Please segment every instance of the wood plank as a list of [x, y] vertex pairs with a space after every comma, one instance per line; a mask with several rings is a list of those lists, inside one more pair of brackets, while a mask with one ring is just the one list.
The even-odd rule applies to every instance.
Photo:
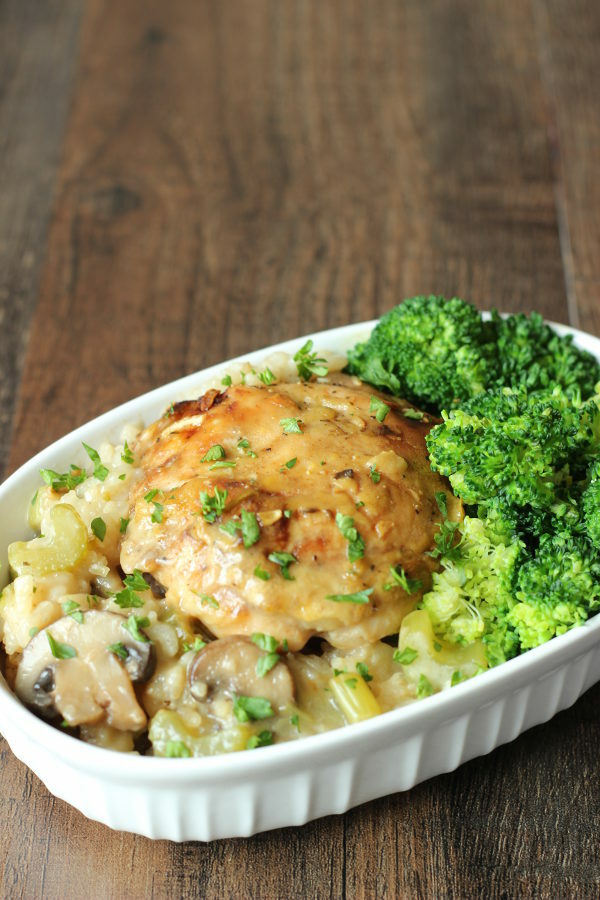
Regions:
[[600, 332], [600, 182], [598, 176], [598, 163], [600, 151], [600, 124], [598, 96], [600, 89], [600, 5], [594, 0], [548, 0], [534, 0], [542, 70], [547, 88], [549, 109], [552, 119], [548, 134], [553, 148], [557, 203], [561, 233], [565, 273], [573, 324], [596, 333]]
[[[112, 6], [90, 0], [82, 34], [80, 62], [37, 313], [33, 324], [10, 463], [14, 467], [51, 439], [130, 396], [224, 357], [307, 331], [375, 316], [406, 295], [431, 291], [463, 295], [479, 304], [512, 310], [537, 308], [552, 319], [567, 319], [547, 130], [548, 117], [529, 6], [516, 2], [358, 2], [253, 4], [142, 0]], [[3, 887], [8, 896], [186, 897], [513, 896], [533, 884], [544, 897], [557, 877], [564, 890], [595, 884], [592, 866], [586, 862], [598, 813], [597, 795], [582, 788], [597, 771], [592, 754], [598, 723], [592, 691], [573, 711], [481, 761], [411, 791], [320, 822], [244, 840], [175, 845], [110, 832], [49, 797], [38, 781], [7, 756], [4, 807], [20, 818], [8, 841]], [[582, 802], [582, 819], [568, 805], [574, 783]], [[569, 783], [546, 788], [554, 770], [568, 773]]]
[[7, 0], [0, 4], [0, 185], [0, 326], [2, 330], [2, 351], [0, 355], [0, 479], [4, 470], [11, 439], [11, 428], [31, 317], [36, 300], [61, 142], [68, 105], [82, 4], [80, 0], [50, 0], [41, 4], [33, 0]]

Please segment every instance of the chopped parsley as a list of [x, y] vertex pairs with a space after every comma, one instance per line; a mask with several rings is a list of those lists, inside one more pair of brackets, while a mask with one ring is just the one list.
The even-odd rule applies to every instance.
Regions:
[[414, 420], [422, 420], [425, 414], [421, 411], [413, 408], [408, 408], [403, 411], [403, 414], [406, 418]]
[[246, 743], [246, 749], [254, 749], [260, 747], [271, 745], [273, 742], [273, 732], [266, 730], [264, 730], [259, 733], [251, 736]]
[[410, 665], [418, 656], [418, 651], [411, 647], [406, 646], [403, 650], [395, 650], [393, 657], [394, 661], [402, 665]]
[[128, 445], [127, 441], [125, 441], [123, 450], [121, 454], [121, 460], [125, 463], [130, 465], [134, 463], [134, 457], [132, 452]]
[[455, 686], [464, 680], [464, 677], [460, 671], [461, 670], [456, 670], [452, 673], [451, 680], [451, 686]]
[[63, 613], [70, 616], [79, 624], [83, 624], [83, 616], [79, 604], [73, 600], [66, 600], [61, 605]]
[[285, 580], [295, 580], [289, 572], [289, 566], [293, 563], [297, 562], [297, 558], [291, 553], [275, 551], [269, 554], [268, 559], [281, 567], [281, 574]]
[[300, 715], [296, 714], [292, 716], [291, 716], [289, 720], [291, 725], [292, 725], [298, 730], [296, 731], [300, 731], [299, 722], [299, 716]]
[[204, 463], [207, 462], [211, 462], [217, 460], [224, 459], [226, 455], [225, 450], [221, 444], [212, 445], [201, 459], [200, 462]]
[[54, 639], [51, 633], [47, 631], [47, 638], [50, 648], [52, 654], [55, 658], [63, 660], [76, 657], [77, 653], [76, 649], [68, 644], [64, 644]]
[[260, 381], [267, 386], [270, 385], [276, 381], [276, 377], [267, 366], [262, 372], [258, 374]]
[[358, 683], [358, 679], [355, 677], [352, 677], [345, 679], [345, 685], [346, 683], [350, 689], [355, 690]]
[[135, 591], [143, 592], [148, 590], [148, 585], [140, 569], [134, 569], [133, 574], [126, 575], [124, 579], [124, 584], [129, 588]]
[[282, 426], [284, 433], [302, 433], [300, 425], [301, 420], [297, 418], [282, 418], [280, 421], [280, 425]]
[[444, 491], [440, 491], [435, 493], [435, 498], [440, 512], [444, 518], [447, 518], [448, 513], [447, 504], [447, 497]]
[[344, 594], [327, 595], [326, 599], [336, 602], [345, 602], [359, 604], [367, 604], [369, 601], [369, 597], [373, 591], [373, 587], [359, 592]]
[[373, 676], [369, 672], [367, 664], [363, 661], [356, 662], [356, 669], [358, 673], [363, 679], [365, 682], [369, 682], [373, 680]]
[[151, 517], [151, 521], [155, 523], [162, 523], [163, 519], [163, 514], [164, 508], [163, 504], [156, 501], [153, 501], [154, 508]]
[[291, 469], [295, 466], [297, 462], [297, 458], [293, 458], [289, 460], [284, 464], [287, 469]]
[[127, 660], [128, 654], [127, 648], [125, 646], [122, 642], [116, 642], [118, 643], [111, 644], [107, 646], [107, 649], [123, 661]]
[[29, 635], [30, 637], [34, 637], [39, 631], [39, 627], [34, 626], [29, 629]]
[[260, 528], [255, 513], [242, 509], [241, 514], [241, 518], [242, 522], [241, 527], [243, 542], [245, 547], [248, 548], [257, 543], [260, 538]]
[[296, 365], [299, 377], [306, 382], [314, 375], [318, 377], [325, 377], [328, 373], [328, 367], [325, 359], [317, 356], [316, 352], [311, 353], [313, 346], [313, 341], [309, 339], [297, 352], [293, 358]]
[[130, 519], [128, 518], [121, 517], [120, 520], [120, 533], [123, 534], [126, 532]]
[[232, 379], [230, 375], [227, 374], [221, 378], [221, 384], [227, 387], [231, 386], [232, 382]]
[[143, 643], [150, 643], [151, 641], [144, 632], [140, 630], [140, 629], [150, 626], [150, 619], [147, 617], [141, 617], [133, 615], [130, 615], [125, 622], [122, 623], [122, 627], [128, 631], [136, 641]]
[[411, 594], [422, 588], [422, 581], [418, 579], [412, 579], [407, 576], [401, 565], [395, 567], [391, 566], [390, 571], [392, 582], [387, 583], [383, 586], [384, 590], [388, 591], [396, 587], [401, 587], [407, 594]]
[[200, 494], [201, 510], [205, 520], [210, 523], [214, 523], [217, 517], [223, 513], [226, 503], [228, 494], [227, 490], [222, 490], [215, 486], [214, 495], [210, 495], [206, 492], [202, 491]]
[[369, 474], [372, 481], [376, 484], [380, 482], [381, 478], [381, 474], [375, 466], [369, 468]]
[[421, 674], [417, 686], [417, 697], [420, 699], [427, 697], [433, 694], [434, 690], [433, 687], [427, 677], [423, 674]]
[[253, 633], [251, 636], [251, 641], [261, 649], [267, 652], [272, 652], [276, 651], [279, 645], [279, 641], [273, 636], [262, 633]]
[[264, 581], [269, 580], [271, 576], [269, 572], [261, 568], [260, 565], [257, 565], [254, 570], [255, 577], [259, 578]]
[[155, 488], [149, 491], [144, 495], [144, 499], [147, 503], [151, 503], [155, 497], [156, 497], [159, 492], [159, 490]]
[[90, 526], [93, 533], [102, 543], [106, 535], [107, 526], [104, 520], [100, 517], [95, 517], [91, 522]]
[[212, 608], [218, 609], [219, 605], [218, 601], [212, 596], [207, 594], [201, 594], [200, 597], [202, 606], [209, 606]]
[[461, 557], [461, 550], [459, 545], [454, 545], [454, 541], [456, 532], [459, 527], [459, 523], [446, 520], [441, 523], [438, 531], [434, 537], [436, 548], [428, 554], [434, 558], [443, 557], [449, 561], [458, 561]]
[[196, 636], [192, 644], [185, 642], [183, 644], [183, 649], [184, 653], [191, 651], [196, 652], [204, 648], [207, 644], [200, 636]]
[[261, 697], [254, 697], [241, 695], [234, 698], [233, 712], [238, 721], [244, 723], [253, 720], [261, 720], [274, 716], [274, 711], [268, 699]]
[[363, 557], [365, 546], [364, 541], [354, 526], [354, 519], [351, 517], [338, 512], [336, 515], [336, 523], [342, 535], [348, 542], [347, 554], [350, 562], [353, 562]]
[[69, 472], [61, 474], [49, 469], [41, 469], [40, 474], [45, 483], [52, 487], [52, 491], [59, 492], [68, 491], [73, 489], [87, 479], [87, 473], [78, 466], [71, 464]]
[[210, 471], [215, 469], [234, 468], [237, 464], [237, 460], [217, 460], [208, 467]]
[[101, 481], [105, 480], [108, 474], [108, 469], [102, 462], [98, 452], [93, 448], [84, 442], [81, 442], [87, 454], [94, 465], [93, 477]]
[[192, 757], [192, 753], [188, 746], [183, 741], [177, 740], [170, 740], [166, 742], [164, 754], [166, 758], [188, 758]]
[[379, 423], [383, 423], [387, 415], [390, 411], [390, 407], [376, 396], [370, 396], [370, 403], [369, 412], [374, 414], [376, 419]]
[[260, 657], [256, 664], [256, 674], [260, 677], [265, 677], [268, 673], [280, 660], [279, 654], [276, 652], [272, 652], [264, 655], [265, 656]]

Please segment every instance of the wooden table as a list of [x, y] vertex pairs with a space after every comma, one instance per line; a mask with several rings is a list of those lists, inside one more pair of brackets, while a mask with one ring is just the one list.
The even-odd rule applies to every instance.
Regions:
[[[305, 0], [88, 0], [0, 0], [0, 461], [7, 473], [62, 433], [132, 396], [188, 372], [281, 339], [378, 315], [405, 296], [434, 291], [509, 311], [538, 309], [549, 318], [600, 333], [600, 7], [597, 0]], [[206, 845], [156, 842], [110, 831], [54, 799], [0, 739], [0, 896], [8, 898], [133, 897], [599, 897], [600, 689], [595, 687], [571, 709], [498, 751], [409, 791], [297, 829]]]

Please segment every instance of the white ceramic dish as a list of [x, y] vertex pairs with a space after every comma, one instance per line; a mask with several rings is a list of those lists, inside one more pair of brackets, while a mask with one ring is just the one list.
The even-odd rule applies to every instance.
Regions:
[[[585, 625], [449, 691], [356, 725], [281, 745], [206, 759], [158, 759], [118, 754], [80, 742], [41, 721], [18, 702], [0, 675], [0, 728], [16, 756], [31, 768], [51, 791], [89, 817], [111, 827], [151, 837], [181, 841], [244, 836], [284, 826], [299, 825], [328, 814], [341, 813], [365, 801], [407, 789], [432, 776], [453, 770], [465, 761], [487, 753], [567, 707], [600, 678], [600, 619], [599, 615]], [[71, 461], [82, 440], [94, 445], [106, 437], [116, 440], [123, 423], [155, 420], [172, 401], [200, 394], [204, 383], [226, 371], [231, 361], [179, 380], [125, 404], [69, 434], [33, 458], [0, 487], [0, 556], [4, 581], [7, 573], [6, 548], [11, 541], [28, 537], [23, 512], [39, 481], [39, 468], [59, 468]], [[366, 337], [375, 323], [369, 322], [311, 335], [317, 348], [344, 351]], [[275, 349], [293, 353], [308, 339], [304, 337], [239, 358], [257, 364]], [[600, 357], [600, 339], [555, 325], [559, 333], [574, 333], [577, 344]]]

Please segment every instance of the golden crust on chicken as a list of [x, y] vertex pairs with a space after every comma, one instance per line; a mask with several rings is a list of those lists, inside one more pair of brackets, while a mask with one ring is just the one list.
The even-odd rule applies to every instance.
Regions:
[[166, 589], [166, 601], [200, 620], [216, 637], [265, 633], [287, 642], [290, 650], [300, 650], [313, 635], [321, 635], [335, 647], [345, 648], [372, 642], [397, 631], [404, 616], [413, 609], [423, 590], [428, 588], [436, 563], [431, 554], [442, 517], [436, 494], [445, 494], [449, 518], [458, 520], [462, 512], [445, 479], [430, 470], [424, 438], [433, 423], [430, 417], [415, 418], [406, 403], [379, 393], [349, 377], [337, 375], [327, 381], [277, 384], [260, 387], [239, 385], [176, 405], [142, 434], [138, 447], [144, 474], [131, 496], [130, 523], [122, 546], [121, 564], [126, 573], [137, 569], [149, 574]]

